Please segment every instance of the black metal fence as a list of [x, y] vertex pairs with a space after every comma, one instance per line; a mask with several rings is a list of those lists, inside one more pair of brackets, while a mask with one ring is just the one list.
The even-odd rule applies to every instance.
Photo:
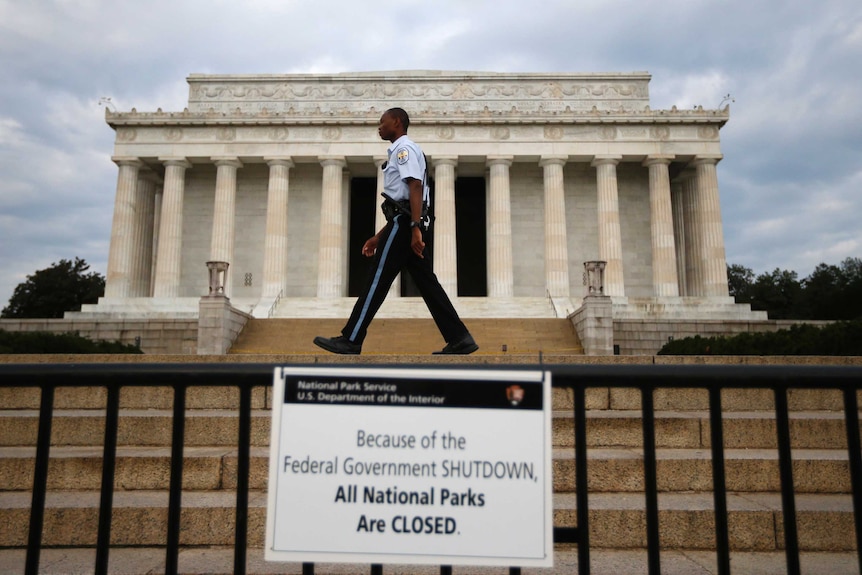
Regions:
[[[660, 556], [654, 396], [656, 389], [697, 388], [708, 390], [711, 439], [717, 567], [720, 574], [730, 574], [730, 565], [721, 391], [728, 388], [771, 389], [774, 394], [787, 574], [799, 575], [800, 567], [787, 395], [790, 389], [838, 389], [843, 395], [857, 551], [862, 573], [862, 448], [860, 442], [857, 390], [862, 389], [862, 367], [819, 366], [756, 366], [544, 365], [540, 367], [553, 373], [553, 386], [574, 390], [574, 435], [576, 475], [577, 527], [555, 527], [554, 542], [576, 543], [578, 551], [578, 572], [585, 575], [590, 573], [585, 389], [590, 388], [637, 388], [641, 393], [648, 568], [650, 574], [660, 574]], [[108, 569], [121, 387], [167, 385], [174, 389], [171, 457], [165, 573], [177, 574], [182, 496], [183, 456], [187, 389], [197, 386], [229, 386], [239, 388], [239, 418], [234, 574], [246, 574], [252, 395], [252, 388], [271, 385], [274, 366], [259, 364], [0, 364], [0, 387], [40, 387], [41, 399], [25, 573], [35, 575], [39, 569], [55, 392], [58, 387], [103, 387], [107, 390], [100, 505], [97, 538], [95, 574], [106, 574]], [[303, 574], [314, 574], [314, 564], [303, 564]], [[371, 565], [371, 575], [382, 573], [382, 565]], [[440, 574], [452, 574], [451, 566], [440, 566]], [[458, 369], [484, 369], [476, 366], [458, 366]], [[534, 369], [538, 366], [520, 366], [511, 369]], [[521, 573], [519, 568], [511, 567], [510, 574]]]

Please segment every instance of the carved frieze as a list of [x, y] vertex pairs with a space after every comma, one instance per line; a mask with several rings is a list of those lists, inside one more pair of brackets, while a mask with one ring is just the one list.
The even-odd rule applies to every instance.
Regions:
[[698, 127], [698, 138], [705, 140], [714, 140], [718, 139], [719, 134], [719, 130], [714, 126], [708, 125], [710, 126], [702, 126]]
[[601, 126], [599, 130], [599, 139], [607, 141], [616, 139], [617, 135], [617, 131], [615, 126]]
[[491, 138], [495, 140], [508, 140], [510, 137], [510, 131], [508, 127], [504, 126], [496, 126], [491, 128], [490, 133]]
[[137, 136], [137, 131], [133, 128], [121, 128], [117, 130], [116, 136], [118, 142], [134, 142]]
[[288, 128], [284, 127], [279, 127], [275, 128], [270, 128], [266, 130], [268, 140], [279, 141], [284, 141], [288, 139], [289, 133]]
[[562, 139], [563, 135], [563, 129], [559, 126], [545, 126], [544, 131], [544, 137], [549, 140], [558, 140]]
[[236, 140], [236, 128], [230, 127], [220, 127], [216, 129], [216, 139], [219, 141], [232, 141]]
[[[553, 142], [633, 142], [718, 141], [719, 132], [716, 126], [655, 124], [651, 125], [634, 125], [602, 123], [584, 124], [557, 123], [553, 124], [475, 125], [418, 125], [411, 128], [411, 135], [419, 142], [497, 142], [530, 144], [544, 141]], [[310, 143], [336, 142], [347, 144], [380, 142], [374, 129], [366, 124], [339, 126], [303, 125], [297, 126], [221, 125], [161, 128], [157, 127], [118, 128], [117, 145], [138, 145], [181, 142], [189, 145], [213, 143]]]
[[435, 131], [436, 135], [440, 140], [449, 141], [453, 140], [455, 133], [455, 129], [451, 126], [439, 126]]
[[649, 102], [648, 86], [649, 76], [643, 73], [605, 75], [577, 74], [547, 76], [539, 74], [445, 73], [406, 72], [379, 74], [339, 74], [328, 76], [291, 75], [257, 76], [227, 76], [193, 75], [188, 79], [190, 85], [189, 108], [191, 112], [249, 113], [286, 116], [321, 114], [336, 117], [374, 117], [396, 103], [419, 115], [458, 114], [487, 115], [553, 114], [589, 110], [594, 107], [600, 110], [642, 110]]
[[655, 126], [650, 129], [650, 138], [660, 141], [667, 141], [670, 136], [670, 128], [667, 126]]
[[729, 110], [650, 110], [647, 74], [510, 74], [426, 72], [389, 72], [324, 75], [221, 76], [193, 75], [188, 79], [190, 87], [189, 107], [181, 112], [106, 112], [107, 122], [117, 130], [117, 144], [132, 148], [140, 144], [177, 143], [187, 145], [228, 143], [348, 144], [379, 142], [373, 127], [382, 112], [395, 104], [407, 108], [415, 122], [410, 133], [425, 142], [486, 142], [504, 145], [549, 142], [639, 142], [718, 141], [720, 128], [729, 117]]
[[332, 126], [328, 126], [322, 129], [322, 135], [324, 139], [329, 140], [336, 141], [341, 139], [342, 131], [340, 127]]

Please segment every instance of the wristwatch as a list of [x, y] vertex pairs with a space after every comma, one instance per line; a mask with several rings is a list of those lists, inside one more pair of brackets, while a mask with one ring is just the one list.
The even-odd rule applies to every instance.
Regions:
[[415, 220], [410, 222], [410, 228], [413, 228], [418, 227], [422, 225], [422, 221], [420, 220]]

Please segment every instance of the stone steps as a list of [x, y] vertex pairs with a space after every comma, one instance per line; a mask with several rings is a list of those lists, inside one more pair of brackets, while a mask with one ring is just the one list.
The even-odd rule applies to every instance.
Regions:
[[[550, 318], [565, 317], [581, 306], [578, 298], [566, 298], [559, 307], [562, 313], [557, 313], [554, 302], [546, 297], [452, 297], [452, 304], [468, 326], [477, 318]], [[314, 320], [338, 318], [338, 322], [342, 323], [350, 316], [357, 297], [328, 297], [324, 298], [312, 297], [292, 297], [281, 299], [273, 311], [272, 317], [282, 319], [310, 318]], [[421, 297], [387, 297], [376, 315], [374, 320], [394, 318], [431, 319], [430, 313]], [[233, 299], [231, 303], [242, 310], [245, 302]]]
[[[612, 447], [635, 448], [642, 445], [642, 418], [640, 410], [590, 410], [587, 417], [587, 444], [591, 447]], [[798, 449], [841, 449], [846, 447], [845, 427], [843, 413], [826, 411], [790, 412], [790, 428], [792, 445]], [[710, 447], [710, 427], [708, 411], [657, 411], [655, 415], [656, 447], [695, 449]], [[170, 446], [172, 428], [172, 411], [164, 409], [122, 409], [119, 414], [118, 445]], [[233, 411], [209, 409], [188, 410], [185, 425], [185, 446], [234, 446], [238, 436], [238, 419]], [[777, 446], [774, 416], [773, 412], [725, 412], [723, 426], [726, 448], [748, 448], [769, 449]], [[56, 411], [52, 426], [52, 444], [93, 446], [102, 444], [104, 429], [104, 412], [97, 410], [70, 410]], [[0, 446], [36, 445], [39, 411], [26, 410], [0, 411]], [[558, 447], [574, 447], [573, 412], [556, 410], [552, 422], [553, 444]], [[251, 445], [268, 446], [270, 434], [270, 410], [254, 409], [251, 414]]]
[[[570, 320], [551, 318], [480, 318], [464, 320], [480, 347], [478, 354], [497, 354], [503, 352], [515, 354], [536, 352], [563, 353], [582, 356], [583, 350]], [[230, 354], [297, 353], [332, 356], [312, 343], [315, 336], [322, 335], [328, 337], [340, 335], [345, 319], [295, 318], [291, 319], [257, 319], [249, 321], [230, 350]], [[446, 344], [431, 318], [378, 318], [370, 325], [362, 354], [382, 354], [431, 353], [442, 348]]]
[[[797, 494], [796, 500], [800, 550], [809, 551], [850, 551], [855, 548], [852, 497], [841, 494]], [[730, 548], [739, 551], [774, 551], [782, 548], [783, 534], [780, 494], [772, 493], [728, 493], [727, 499]], [[636, 549], [646, 547], [645, 497], [634, 493], [597, 493], [590, 496], [590, 539], [592, 547], [610, 549]], [[664, 493], [659, 495], [659, 516], [662, 546], [667, 549], [712, 549], [715, 545], [713, 503], [711, 493]], [[112, 517], [112, 544], [120, 546], [156, 546], [165, 542], [168, 495], [166, 491], [119, 491], [114, 494], [114, 511]], [[47, 494], [42, 545], [51, 547], [95, 545], [98, 520], [99, 493], [91, 491], [54, 491]], [[235, 493], [225, 490], [184, 492], [180, 544], [186, 546], [215, 546], [232, 544], [234, 537]], [[27, 492], [2, 492], [0, 496], [0, 538], [4, 546], [18, 547], [26, 544], [30, 497]], [[266, 492], [252, 491], [249, 497], [249, 547], [263, 547], [266, 506]], [[576, 526], [575, 495], [562, 493], [554, 495], [554, 526]]]
[[[591, 493], [614, 492], [642, 492], [644, 488], [642, 449], [596, 448], [588, 451], [588, 480]], [[849, 493], [850, 489], [847, 453], [840, 450], [814, 449], [796, 449], [793, 464], [796, 493]], [[702, 449], [657, 449], [657, 483], [659, 492], [698, 492], [712, 490], [711, 451]], [[115, 490], [168, 490], [170, 477], [170, 447], [118, 447], [115, 478]], [[184, 452], [183, 488], [188, 491], [236, 489], [237, 450], [224, 447], [187, 447]], [[727, 449], [725, 453], [727, 490], [737, 492], [778, 492], [780, 488], [777, 452], [765, 449]], [[48, 478], [48, 490], [63, 490], [73, 486], [78, 490], [100, 490], [102, 448], [81, 446], [54, 446], [51, 450]], [[31, 488], [35, 454], [34, 447], [2, 447], [0, 451], [0, 483], [5, 491], [27, 491]], [[554, 492], [575, 492], [574, 450], [557, 448], [553, 452]], [[251, 489], [266, 490], [269, 450], [265, 447], [254, 447], [251, 451], [249, 483]]]

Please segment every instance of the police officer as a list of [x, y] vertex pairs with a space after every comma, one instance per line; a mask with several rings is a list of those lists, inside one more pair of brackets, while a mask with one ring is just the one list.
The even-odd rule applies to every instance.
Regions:
[[319, 336], [314, 339], [315, 344], [328, 351], [341, 354], [359, 354], [369, 325], [385, 298], [392, 283], [399, 272], [405, 270], [410, 274], [447, 344], [438, 354], [470, 354], [477, 350], [478, 346], [461, 320], [424, 256], [424, 233], [428, 230], [425, 212], [429, 201], [426, 161], [420, 147], [408, 137], [409, 116], [402, 108], [392, 108], [383, 113], [379, 121], [378, 132], [381, 138], [390, 142], [387, 161], [383, 166], [386, 225], [361, 248], [364, 256], [373, 258], [365, 288], [356, 303], [349, 319], [340, 336], [329, 338]]

